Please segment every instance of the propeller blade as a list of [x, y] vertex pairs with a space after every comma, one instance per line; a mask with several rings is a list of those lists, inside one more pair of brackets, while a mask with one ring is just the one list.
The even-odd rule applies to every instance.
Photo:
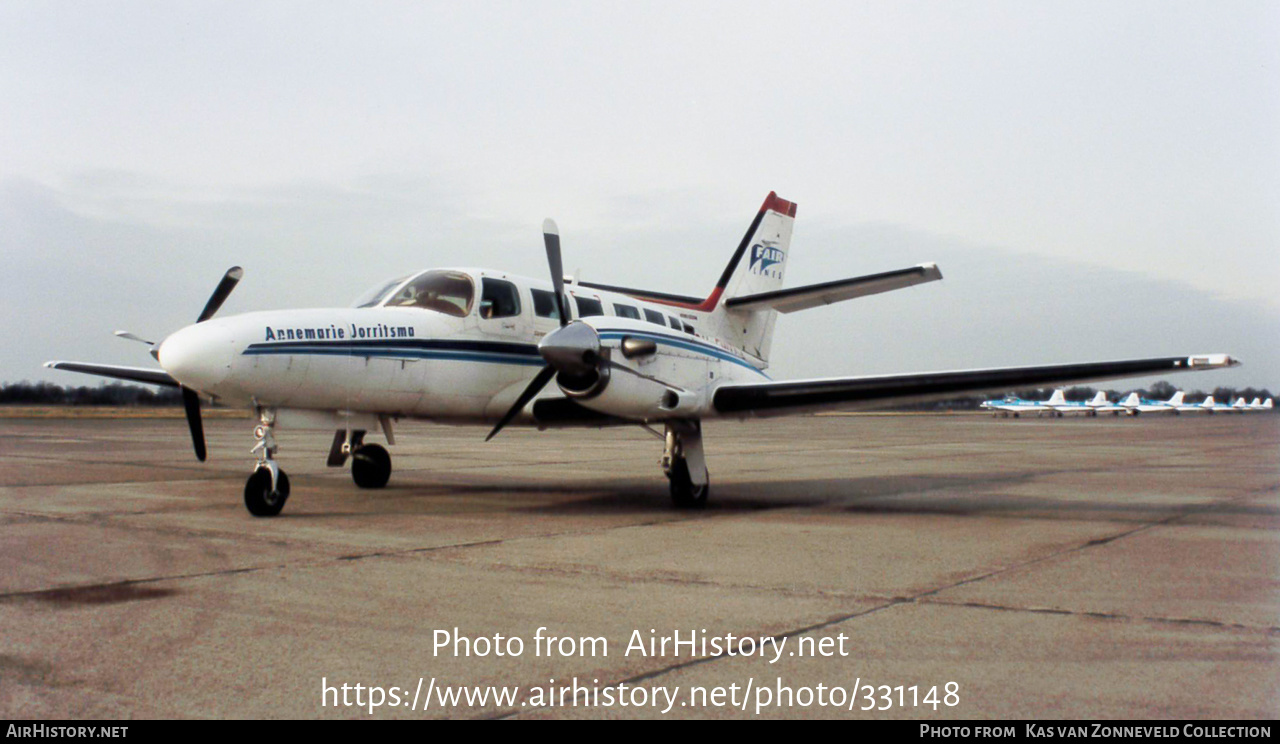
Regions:
[[203, 310], [197, 318], [197, 323], [206, 321], [215, 314], [225, 301], [243, 275], [243, 268], [236, 266], [228, 270], [211, 296]]
[[568, 323], [567, 310], [565, 306], [564, 291], [563, 268], [560, 245], [560, 239], [557, 224], [549, 218], [544, 221], [543, 227], [544, 239], [553, 287], [560, 318], [560, 324], [562, 328]]
[[206, 446], [202, 422], [199, 397], [195, 391], [184, 386], [182, 390], [183, 401], [187, 420], [192, 437], [195, 453], [198, 459], [203, 462], [207, 459]]
[[116, 336], [124, 339], [131, 340], [143, 343], [149, 346], [155, 346], [155, 342], [143, 338], [126, 330], [118, 330], [113, 333]]
[[490, 440], [514, 418], [542, 389], [556, 375], [556, 369], [550, 365], [546, 365], [535, 377], [486, 438], [486, 442]]

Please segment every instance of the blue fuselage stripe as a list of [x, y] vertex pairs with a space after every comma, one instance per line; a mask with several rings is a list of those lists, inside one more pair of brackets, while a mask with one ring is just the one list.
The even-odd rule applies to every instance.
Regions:
[[[529, 344], [467, 340], [400, 339], [374, 342], [362, 341], [257, 343], [249, 345], [242, 355], [309, 355], [371, 357], [401, 359], [432, 359], [537, 366], [545, 364], [535, 345]], [[742, 359], [711, 345], [691, 339], [684, 339], [655, 333], [631, 331], [600, 330], [601, 340], [619, 340], [624, 337], [647, 339], [657, 343], [736, 364], [769, 379], [761, 370]]]

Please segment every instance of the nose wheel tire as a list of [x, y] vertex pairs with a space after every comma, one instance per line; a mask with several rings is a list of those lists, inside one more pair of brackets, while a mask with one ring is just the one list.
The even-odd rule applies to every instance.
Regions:
[[352, 476], [355, 483], [359, 488], [374, 489], [385, 487], [391, 474], [391, 458], [387, 450], [379, 445], [373, 444], [360, 447], [352, 455]]
[[675, 506], [679, 508], [693, 509], [702, 508], [706, 505], [709, 493], [709, 483], [705, 483], [699, 486], [692, 483], [687, 462], [683, 459], [678, 459], [673, 462], [669, 473], [671, 497]]
[[275, 491], [272, 487], [271, 472], [265, 467], [255, 471], [246, 482], [244, 497], [245, 504], [249, 512], [256, 517], [273, 517], [281, 512], [289, 495], [290, 489], [289, 479], [284, 471], [278, 471]]

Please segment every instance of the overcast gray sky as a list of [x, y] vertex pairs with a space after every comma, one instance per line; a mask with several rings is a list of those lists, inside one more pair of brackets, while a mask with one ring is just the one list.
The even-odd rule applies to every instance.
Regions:
[[158, 338], [192, 321], [225, 268], [243, 264], [247, 276], [222, 312], [345, 303], [379, 279], [434, 265], [484, 265], [542, 277], [541, 220], [555, 216], [563, 230], [566, 267], [594, 280], [705, 294], [769, 190], [800, 204], [787, 275], [791, 285], [938, 261], [944, 282], [782, 318], [774, 348], [775, 377], [816, 376], [1224, 351], [1244, 357], [1243, 369], [1170, 379], [1191, 388], [1229, 384], [1280, 387], [1280, 4], [1272, 2], [618, 3], [613, 2], [7, 2], [0, 4], [0, 240], [6, 271], [0, 380], [43, 379], [82, 385], [91, 379], [39, 368], [50, 357], [147, 365], [144, 347], [110, 337], [117, 327]]

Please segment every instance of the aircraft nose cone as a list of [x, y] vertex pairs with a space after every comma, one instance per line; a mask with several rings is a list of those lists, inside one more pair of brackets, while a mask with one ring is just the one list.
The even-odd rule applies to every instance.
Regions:
[[160, 344], [157, 357], [161, 365], [168, 373], [185, 386], [209, 393], [229, 375], [234, 358], [233, 340], [230, 333], [222, 325], [215, 322], [206, 322], [186, 327], [169, 336]]

